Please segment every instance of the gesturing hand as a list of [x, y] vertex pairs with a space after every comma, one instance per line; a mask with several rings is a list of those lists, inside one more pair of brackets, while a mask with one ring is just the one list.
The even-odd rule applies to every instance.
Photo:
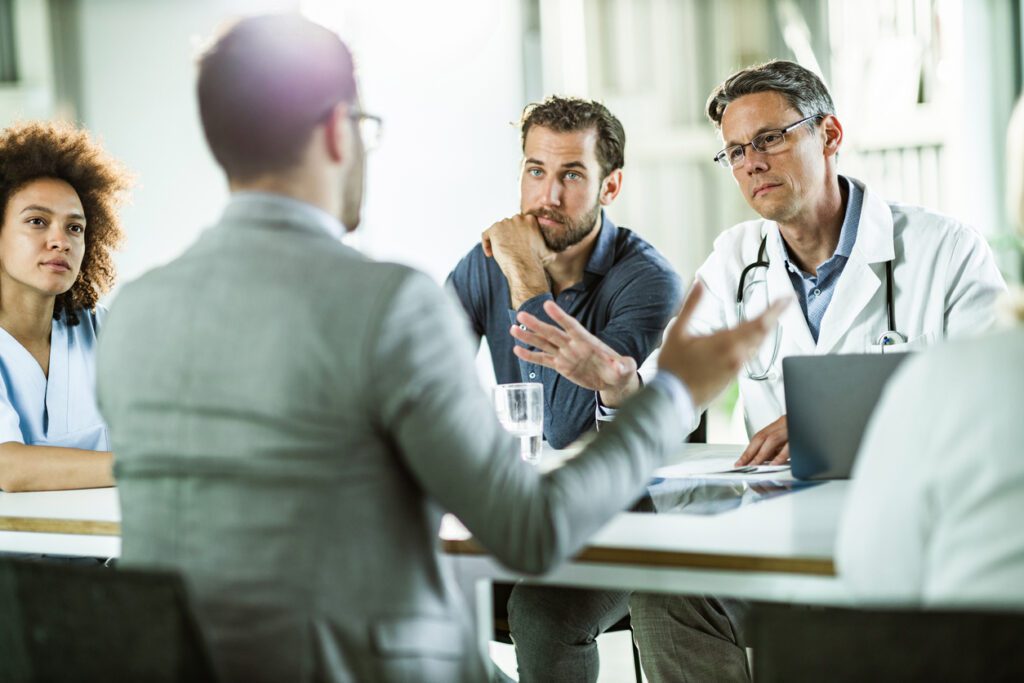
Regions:
[[526, 327], [514, 326], [509, 330], [513, 337], [537, 349], [532, 351], [520, 346], [515, 346], [513, 351], [518, 358], [553, 369], [561, 375], [583, 388], [602, 392], [602, 401], [612, 407], [619, 405], [617, 398], [638, 388], [637, 365], [634, 359], [619, 354], [587, 330], [574, 318], [553, 302], [549, 301], [544, 304], [544, 309], [558, 325], [551, 325], [526, 312], [520, 312], [516, 319]]

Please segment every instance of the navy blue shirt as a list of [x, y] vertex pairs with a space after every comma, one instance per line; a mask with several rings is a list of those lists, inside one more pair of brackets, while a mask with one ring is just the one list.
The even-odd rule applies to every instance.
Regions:
[[[581, 281], [563, 291], [555, 298], [549, 291], [524, 302], [519, 310], [526, 311], [546, 322], [553, 322], [543, 310], [544, 301], [553, 300], [605, 343], [620, 354], [632, 357], [639, 366], [660, 343], [665, 326], [678, 311], [683, 292], [682, 282], [666, 259], [652, 246], [630, 230], [616, 227], [602, 211], [602, 225]], [[495, 260], [485, 257], [479, 243], [457, 264], [447, 281], [457, 294], [476, 334], [486, 337], [498, 383], [539, 382], [544, 385], [544, 436], [554, 448], [563, 448], [594, 426], [597, 394], [578, 386], [549, 369], [517, 359], [512, 350], [517, 341], [508, 333], [518, 311], [512, 309], [508, 282]]]

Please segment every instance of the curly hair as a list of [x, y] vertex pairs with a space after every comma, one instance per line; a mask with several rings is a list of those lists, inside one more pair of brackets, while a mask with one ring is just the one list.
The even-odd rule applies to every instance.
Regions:
[[132, 177], [123, 166], [109, 155], [83, 131], [66, 124], [30, 122], [10, 126], [0, 132], [0, 224], [2, 226], [10, 197], [31, 181], [41, 178], [57, 178], [70, 184], [79, 196], [87, 222], [84, 254], [79, 275], [70, 290], [57, 296], [54, 307], [54, 318], [59, 319], [63, 315], [67, 325], [78, 325], [78, 311], [94, 309], [99, 298], [110, 290], [115, 280], [115, 268], [111, 254], [123, 241], [123, 233], [116, 209], [126, 200]]
[[625, 133], [621, 122], [600, 102], [572, 97], [550, 96], [542, 102], [530, 104], [524, 109], [520, 124], [522, 145], [524, 152], [528, 130], [535, 125], [545, 127], [557, 132], [575, 132], [596, 129], [598, 134], [596, 149], [597, 157], [604, 176], [624, 166]]

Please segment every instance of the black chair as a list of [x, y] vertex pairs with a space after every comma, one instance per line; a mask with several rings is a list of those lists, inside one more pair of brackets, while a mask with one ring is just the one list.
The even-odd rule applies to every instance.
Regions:
[[182, 578], [172, 573], [126, 570], [0, 558], [0, 681], [34, 682], [59, 681], [145, 681], [157, 683], [214, 682], [213, 668], [199, 630], [188, 605]]
[[895, 610], [815, 608], [757, 604], [749, 612], [746, 632], [749, 646], [753, 647], [753, 678], [759, 683], [790, 681], [829, 681], [834, 683], [876, 681], [1024, 681], [1024, 613], [1000, 612]]

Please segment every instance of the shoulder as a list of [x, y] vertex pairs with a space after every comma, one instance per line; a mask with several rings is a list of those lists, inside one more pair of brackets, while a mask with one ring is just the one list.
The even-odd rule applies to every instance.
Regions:
[[745, 265], [754, 261], [757, 256], [761, 242], [765, 235], [767, 222], [761, 218], [742, 222], [723, 231], [714, 241], [711, 253], [699, 270], [704, 276], [712, 272], [720, 274], [737, 272]]
[[654, 276], [659, 275], [672, 280], [679, 280], [679, 275], [665, 256], [654, 246], [629, 228], [617, 227], [615, 247], [615, 257], [610, 272], [628, 271], [634, 275], [638, 273]]
[[984, 242], [982, 235], [973, 227], [947, 215], [923, 207], [895, 202], [887, 202], [892, 214], [894, 233], [905, 238], [923, 238], [944, 241], [957, 241]]

